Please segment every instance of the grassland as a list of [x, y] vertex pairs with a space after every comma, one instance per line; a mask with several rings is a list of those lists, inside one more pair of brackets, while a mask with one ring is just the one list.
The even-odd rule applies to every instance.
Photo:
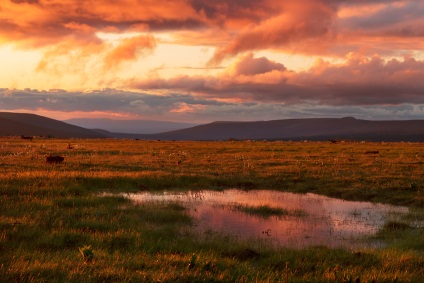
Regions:
[[[424, 230], [412, 225], [424, 217], [424, 143], [363, 143], [239, 142], [182, 142], [115, 140], [79, 140], [35, 139], [31, 141], [9, 138], [0, 139], [0, 282], [9, 282], [424, 282]], [[174, 203], [135, 205], [122, 196], [99, 196], [104, 192], [114, 193], [146, 191], [224, 189], [228, 188], [253, 189], [271, 189], [303, 193], [310, 192], [351, 200], [378, 202], [409, 206], [411, 211], [402, 223], [387, 223], [376, 236], [387, 243], [386, 248], [355, 250], [315, 247], [299, 250], [287, 248], [272, 249], [259, 242], [237, 240], [227, 236], [212, 234], [205, 238], [195, 237], [189, 230], [193, 221], [183, 207]], [[48, 153], [66, 157], [62, 164], [46, 164], [45, 157]]]

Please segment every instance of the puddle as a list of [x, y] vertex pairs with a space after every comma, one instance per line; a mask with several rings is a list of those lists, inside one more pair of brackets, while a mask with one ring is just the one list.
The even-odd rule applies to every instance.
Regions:
[[[195, 220], [194, 230], [202, 234], [216, 232], [233, 235], [244, 239], [253, 238], [262, 238], [271, 244], [301, 248], [318, 245], [353, 248], [358, 247], [379, 247], [381, 243], [365, 241], [364, 238], [373, 234], [388, 220], [395, 220], [408, 212], [408, 208], [388, 205], [359, 202], [346, 201], [313, 194], [301, 194], [264, 190], [251, 191], [231, 190], [219, 191], [209, 191], [174, 193], [176, 192], [124, 194], [135, 202], [178, 202], [187, 208], [188, 212]], [[235, 207], [239, 206], [257, 207], [265, 205], [274, 208], [278, 208], [288, 211], [287, 215], [274, 215], [267, 217], [241, 211]]]

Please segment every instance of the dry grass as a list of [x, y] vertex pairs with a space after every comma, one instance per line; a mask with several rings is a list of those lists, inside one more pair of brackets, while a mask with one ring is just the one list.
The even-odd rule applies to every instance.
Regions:
[[[5, 139], [0, 143], [0, 179], [4, 182], [16, 179], [34, 180], [39, 183], [49, 179], [49, 183], [55, 180], [72, 179], [77, 181], [102, 180], [109, 182], [109, 186], [104, 187], [100, 184], [99, 189], [135, 190], [150, 189], [198, 188], [198, 189], [238, 187], [246, 189], [255, 189], [270, 188], [280, 190], [314, 192], [348, 199], [378, 201], [398, 204], [422, 206], [424, 202], [424, 183], [422, 177], [424, 173], [424, 144], [416, 143], [345, 143], [333, 144], [329, 142], [300, 143], [296, 142], [174, 142], [152, 141], [112, 140], [35, 140], [31, 142], [21, 140]], [[45, 155], [62, 155], [66, 158], [63, 164], [56, 166], [46, 164]], [[70, 143], [74, 149], [67, 149]], [[365, 154], [371, 151], [379, 154]]]

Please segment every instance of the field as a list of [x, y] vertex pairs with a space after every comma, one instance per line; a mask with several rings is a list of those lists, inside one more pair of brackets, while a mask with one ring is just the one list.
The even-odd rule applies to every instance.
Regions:
[[[251, 141], [195, 142], [118, 140], [80, 140], [40, 139], [28, 140], [5, 138], [0, 140], [0, 282], [239, 282], [424, 282], [424, 230], [422, 224], [424, 213], [424, 143], [313, 142], [257, 142]], [[230, 188], [251, 189], [269, 189], [302, 193], [310, 192], [348, 200], [366, 201], [408, 206], [411, 212], [401, 221], [388, 223], [374, 236], [387, 243], [384, 248], [354, 250], [319, 246], [302, 249], [272, 248], [257, 241], [247, 241], [216, 234], [200, 238], [189, 231], [193, 221], [182, 206], [176, 203], [136, 204], [117, 193], [132, 193], [141, 191], [224, 190]], [[66, 157], [61, 164], [46, 164], [46, 154]]]

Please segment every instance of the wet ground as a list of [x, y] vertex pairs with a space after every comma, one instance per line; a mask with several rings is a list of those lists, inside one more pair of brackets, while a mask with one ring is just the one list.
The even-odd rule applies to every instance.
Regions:
[[[230, 189], [224, 191], [176, 192], [125, 194], [132, 200], [139, 202], [177, 202], [187, 208], [188, 212], [195, 220], [194, 230], [201, 234], [217, 232], [231, 235], [245, 239], [254, 238], [261, 238], [272, 244], [299, 248], [320, 245], [335, 247], [341, 246], [350, 248], [359, 247], [377, 247], [383, 244], [365, 238], [374, 234], [388, 221], [397, 219], [408, 212], [408, 208], [403, 207], [363, 202], [348, 201], [312, 194], [297, 194], [284, 192], [265, 190], [246, 191]], [[280, 208], [288, 213], [284, 215], [277, 215], [265, 216], [260, 214], [243, 212], [236, 207], [255, 207], [266, 206], [272, 208]]]

